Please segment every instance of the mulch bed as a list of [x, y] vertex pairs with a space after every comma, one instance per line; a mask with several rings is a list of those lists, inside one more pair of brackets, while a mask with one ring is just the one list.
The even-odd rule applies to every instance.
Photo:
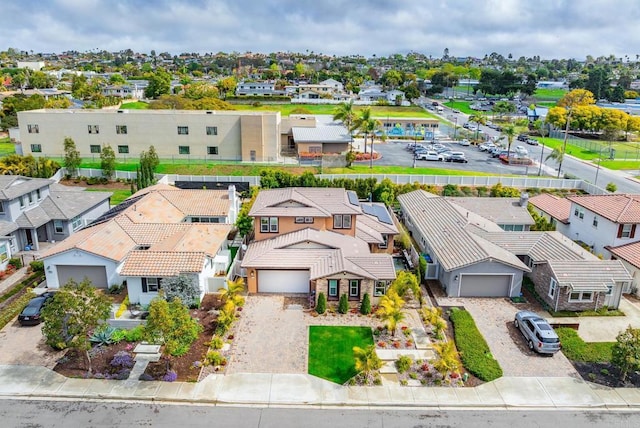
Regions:
[[609, 387], [617, 387], [640, 388], [640, 372], [632, 372], [627, 375], [627, 378], [624, 382], [620, 380], [620, 372], [616, 367], [609, 363], [593, 363], [573, 362], [572, 363], [583, 379], [590, 382]]
[[[90, 377], [88, 374], [88, 363], [84, 352], [73, 349], [69, 349], [64, 356], [60, 358], [53, 370], [60, 374], [70, 378], [83, 378]], [[120, 351], [126, 351], [128, 347], [133, 350], [132, 345], [123, 341], [119, 343], [104, 347], [95, 347], [90, 351], [92, 370], [93, 374], [103, 374], [111, 369], [111, 362], [115, 354]]]
[[99, 184], [89, 185], [85, 180], [73, 179], [68, 180], [64, 179], [60, 181], [60, 184], [71, 187], [90, 187], [95, 189], [114, 190], [130, 190], [130, 184], [123, 182], [114, 181], [110, 181], [104, 184]]

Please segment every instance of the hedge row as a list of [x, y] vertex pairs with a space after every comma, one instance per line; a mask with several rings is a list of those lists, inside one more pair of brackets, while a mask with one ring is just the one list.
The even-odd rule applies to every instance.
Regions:
[[38, 285], [44, 278], [44, 272], [35, 272], [19, 283], [15, 285], [6, 292], [0, 296], [0, 304], [6, 301], [27, 287], [34, 287]]
[[27, 304], [35, 295], [29, 288], [26, 293], [15, 300], [5, 307], [0, 312], [0, 329], [4, 328], [7, 324], [21, 312]]
[[501, 377], [503, 373], [499, 364], [493, 357], [485, 340], [477, 328], [473, 319], [469, 312], [455, 308], [452, 308], [450, 315], [450, 319], [453, 324], [455, 342], [464, 366], [471, 373], [478, 378], [484, 381], [491, 381]]

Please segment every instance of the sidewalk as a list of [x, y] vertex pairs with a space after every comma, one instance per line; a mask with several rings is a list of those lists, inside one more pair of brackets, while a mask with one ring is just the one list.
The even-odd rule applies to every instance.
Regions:
[[125, 381], [66, 378], [48, 369], [37, 366], [0, 366], [0, 396], [37, 398], [41, 397], [79, 399], [141, 400], [183, 402], [206, 404], [218, 404], [270, 406], [357, 407], [391, 407], [395, 406], [435, 408], [510, 408], [514, 407], [549, 408], [640, 408], [640, 392], [636, 389], [610, 388], [594, 385], [572, 378], [525, 378], [507, 377], [473, 388], [429, 387], [408, 387], [396, 385], [386, 385], [375, 387], [344, 387], [309, 375], [297, 374], [268, 374], [264, 373], [221, 375], [211, 375], [200, 383]]

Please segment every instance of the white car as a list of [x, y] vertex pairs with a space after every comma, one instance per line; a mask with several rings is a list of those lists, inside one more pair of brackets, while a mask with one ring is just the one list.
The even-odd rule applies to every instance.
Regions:
[[490, 151], [494, 148], [496, 147], [496, 145], [490, 142], [488, 142], [480, 145], [479, 146], [479, 150], [481, 151], [485, 151], [489, 152]]
[[459, 141], [459, 145], [464, 146], [470, 146], [470, 144], [471, 144], [469, 140], [465, 139]]
[[526, 156], [528, 155], [528, 151], [527, 150], [524, 146], [519, 145], [515, 147], [514, 151], [517, 155], [522, 156]]
[[434, 161], [443, 161], [443, 156], [434, 151], [429, 151], [418, 154], [415, 158], [419, 160]]

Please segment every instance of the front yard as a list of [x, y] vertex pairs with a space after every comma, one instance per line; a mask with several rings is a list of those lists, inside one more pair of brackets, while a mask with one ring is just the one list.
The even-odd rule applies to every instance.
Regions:
[[326, 379], [339, 384], [343, 384], [357, 374], [355, 367], [353, 347], [365, 348], [373, 344], [373, 339], [371, 329], [367, 327], [321, 326], [309, 326], [309, 348], [308, 373]]

